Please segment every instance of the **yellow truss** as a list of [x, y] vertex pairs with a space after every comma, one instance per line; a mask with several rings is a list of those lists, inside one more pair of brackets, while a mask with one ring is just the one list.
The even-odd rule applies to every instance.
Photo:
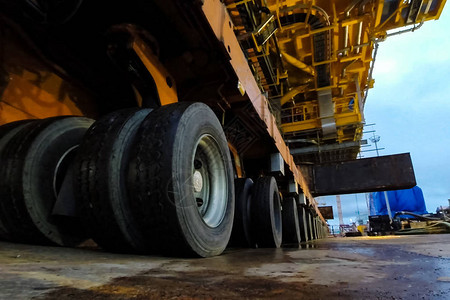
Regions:
[[[264, 47], [255, 41], [255, 52], [253, 57], [249, 59], [255, 61], [259, 55], [268, 55], [277, 47], [282, 58], [284, 70], [277, 69], [277, 85], [280, 85], [280, 93], [271, 99], [279, 99], [281, 107], [281, 129], [286, 134], [316, 131], [320, 133], [322, 125], [317, 92], [323, 90], [331, 90], [336, 130], [334, 137], [337, 143], [361, 139], [364, 120], [363, 112], [365, 101], [365, 92], [375, 84], [370, 72], [375, 44], [394, 34], [393, 31], [405, 26], [410, 26], [409, 31], [413, 31], [425, 21], [438, 19], [445, 4], [446, 0], [376, 0], [372, 1], [360, 0], [247, 0], [228, 4], [228, 8], [232, 9], [239, 5], [251, 3], [267, 7], [271, 13], [269, 17], [277, 24], [277, 30], [273, 33], [274, 38], [270, 39]], [[319, 68], [325, 69], [329, 78], [326, 84], [318, 84]], [[318, 34], [322, 34], [324, 49], [316, 49], [314, 39]], [[264, 84], [263, 74], [258, 74], [262, 89], [268, 90], [269, 86]], [[278, 81], [282, 74], [287, 81]], [[322, 50], [320, 60], [315, 56]]]

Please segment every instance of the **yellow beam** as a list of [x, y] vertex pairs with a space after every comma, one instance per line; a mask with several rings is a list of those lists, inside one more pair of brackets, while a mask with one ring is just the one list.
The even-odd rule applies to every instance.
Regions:
[[294, 88], [286, 93], [280, 100], [281, 106], [282, 106], [288, 102], [294, 97], [299, 94], [305, 92], [307, 85], [303, 85]]
[[344, 113], [342, 114], [335, 114], [336, 124], [337, 127], [344, 126], [359, 123], [361, 122], [361, 115], [358, 113]]
[[152, 52], [148, 46], [139, 38], [135, 37], [135, 39], [132, 45], [133, 49], [141, 60], [144, 65], [150, 73], [155, 82], [160, 100], [162, 106], [169, 104], [178, 102], [177, 92], [175, 82], [159, 60]]
[[320, 120], [318, 119], [313, 119], [309, 120], [290, 123], [286, 123], [281, 125], [281, 128], [284, 133], [295, 132], [309, 130], [316, 129], [320, 129], [321, 127]]

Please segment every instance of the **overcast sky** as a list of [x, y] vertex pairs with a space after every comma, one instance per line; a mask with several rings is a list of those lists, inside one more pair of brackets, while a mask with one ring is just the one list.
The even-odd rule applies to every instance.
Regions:
[[[447, 206], [450, 195], [450, 34], [450, 5], [447, 4], [439, 20], [426, 22], [420, 29], [414, 32], [392, 37], [380, 44], [374, 70], [375, 87], [369, 91], [365, 112], [366, 124], [377, 123], [372, 127], [381, 138], [378, 146], [386, 149], [380, 151], [380, 155], [386, 155], [409, 152], [411, 153], [417, 184], [423, 191], [428, 212], [435, 212], [438, 206]], [[367, 208], [364, 194], [341, 196], [344, 218], [344, 222], [348, 224], [351, 218], [355, 222], [357, 197], [360, 213], [367, 215]], [[334, 195], [317, 199], [322, 204], [333, 205], [335, 220], [329, 220], [329, 224], [339, 224]], [[364, 157], [376, 156], [375, 152], [365, 152]]]

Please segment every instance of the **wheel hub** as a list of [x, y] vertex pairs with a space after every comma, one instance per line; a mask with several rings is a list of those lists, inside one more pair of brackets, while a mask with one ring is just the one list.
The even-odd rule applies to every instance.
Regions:
[[196, 170], [193, 175], [193, 179], [194, 191], [197, 193], [201, 192], [201, 191], [203, 187], [203, 179], [202, 174], [198, 171]]
[[201, 217], [206, 224], [211, 227], [217, 227], [221, 222], [225, 215], [227, 207], [226, 195], [227, 187], [227, 175], [225, 165], [217, 142], [210, 134], [204, 134], [199, 139], [197, 143], [196, 149], [192, 158], [192, 188], [198, 210]]

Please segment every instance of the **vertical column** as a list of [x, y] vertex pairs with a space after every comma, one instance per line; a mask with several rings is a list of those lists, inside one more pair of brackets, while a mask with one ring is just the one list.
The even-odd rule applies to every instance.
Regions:
[[314, 238], [313, 231], [312, 220], [311, 213], [308, 207], [307, 209], [305, 209], [306, 214], [307, 228], [308, 238], [309, 240], [313, 240]]
[[304, 242], [308, 241], [309, 239], [308, 234], [307, 221], [307, 217], [304, 206], [299, 204], [298, 209], [299, 225], [300, 229], [301, 241]]
[[315, 235], [316, 239], [320, 239], [319, 229], [320, 231], [319, 226], [320, 226], [318, 217], [316, 217], [318, 216], [314, 217], [315, 229]]
[[313, 226], [314, 232], [313, 230], [314, 238], [314, 239], [318, 239], [319, 238], [318, 235], [318, 228], [317, 217], [313, 215], [312, 217], [313, 221]]

